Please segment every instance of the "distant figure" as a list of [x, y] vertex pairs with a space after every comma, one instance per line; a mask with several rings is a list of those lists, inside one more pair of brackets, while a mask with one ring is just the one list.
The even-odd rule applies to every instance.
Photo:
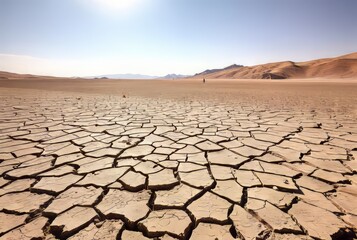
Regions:
[[207, 82], [206, 81], [204, 77], [203, 79], [203, 83]]

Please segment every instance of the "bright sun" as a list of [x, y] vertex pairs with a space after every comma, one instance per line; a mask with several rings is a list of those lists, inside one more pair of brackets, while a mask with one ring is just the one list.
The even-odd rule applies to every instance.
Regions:
[[104, 8], [106, 8], [106, 10], [126, 10], [130, 8], [135, 6], [138, 1], [139, 0], [94, 0], [98, 5]]

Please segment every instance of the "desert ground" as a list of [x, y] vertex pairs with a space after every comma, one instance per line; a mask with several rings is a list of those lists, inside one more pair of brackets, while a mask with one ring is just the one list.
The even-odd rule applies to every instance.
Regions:
[[204, 85], [201, 79], [167, 80], [10, 79], [0, 79], [0, 239], [263, 239], [354, 239], [357, 232], [357, 79], [319, 79], [260, 80], [207, 80]]

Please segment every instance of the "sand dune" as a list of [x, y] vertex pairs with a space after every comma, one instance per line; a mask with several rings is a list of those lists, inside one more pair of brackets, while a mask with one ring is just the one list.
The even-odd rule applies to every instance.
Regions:
[[194, 78], [222, 78], [227, 79], [227, 78], [250, 79], [277, 79], [300, 78], [352, 78], [357, 77], [357, 52], [354, 53], [334, 58], [321, 59], [304, 62], [296, 62], [288, 61], [264, 64], [252, 66], [237, 66], [225, 68], [220, 70], [216, 69], [212, 71], [207, 70], [194, 76]]
[[0, 71], [0, 79], [14, 79], [18, 78], [18, 79], [22, 78], [33, 77], [33, 75], [25, 74], [19, 74], [13, 73], [2, 71]]
[[8, 72], [4, 71], [0, 71], [0, 79], [4, 80], [5, 79], [57, 79], [57, 77], [49, 76], [44, 76], [28, 74], [21, 74]]
[[[303, 62], [299, 62], [287, 61], [263, 64], [252, 66], [232, 65], [222, 69], [214, 69], [206, 70], [191, 77], [186, 78], [194, 78], [198, 79], [202, 78], [215, 79], [293, 79], [316, 78], [332, 79], [345, 78], [357, 78], [357, 52], [349, 54], [334, 58], [326, 58]], [[0, 79], [57, 79], [56, 77], [25, 74], [9, 73], [11, 72], [0, 71]]]

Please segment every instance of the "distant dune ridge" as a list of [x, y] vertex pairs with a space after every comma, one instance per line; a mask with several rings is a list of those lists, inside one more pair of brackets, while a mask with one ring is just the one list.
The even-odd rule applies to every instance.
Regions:
[[[193, 76], [170, 74], [163, 77], [151, 76], [136, 74], [126, 74], [104, 75], [93, 77], [86, 77], [90, 79], [104, 79], [108, 78], [113, 79], [172, 79], [189, 78], [226, 79], [292, 79], [315, 78], [357, 78], [357, 52], [334, 58], [326, 58], [303, 62], [297, 62], [287, 61], [263, 64], [252, 66], [232, 65], [222, 69], [214, 69], [206, 70]], [[0, 80], [9, 79], [26, 79], [30, 78], [39, 79], [50, 79], [55, 77], [26, 74], [20, 74], [0, 71]]]
[[0, 79], [9, 79], [20, 78], [18, 79], [31, 78], [36, 77], [35, 75], [25, 74], [19, 74], [13, 73], [2, 71], [0, 71]]
[[315, 60], [304, 62], [297, 62], [287, 61], [250, 66], [233, 65], [226, 68], [221, 69], [207, 70], [201, 73], [194, 75], [193, 78], [210, 78], [215, 79], [219, 78], [230, 79], [279, 79], [302, 78], [352, 78], [357, 77], [357, 52], [354, 53], [334, 58], [328, 58]]
[[44, 76], [28, 74], [21, 74], [8, 72], [4, 71], [0, 71], [0, 80], [13, 79], [54, 79], [58, 77], [48, 76]]

